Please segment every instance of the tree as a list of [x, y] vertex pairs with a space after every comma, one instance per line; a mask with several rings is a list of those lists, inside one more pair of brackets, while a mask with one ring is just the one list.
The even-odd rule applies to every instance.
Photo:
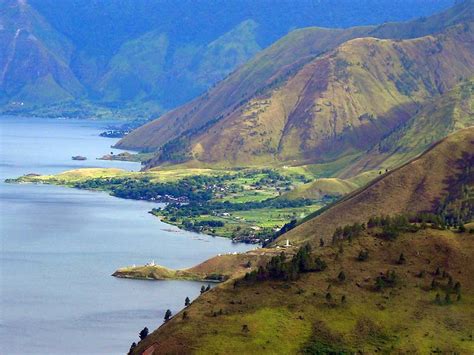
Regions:
[[439, 276], [441, 272], [439, 267], [438, 266], [435, 272], [435, 275], [438, 276]]
[[457, 293], [459, 293], [461, 289], [461, 285], [459, 281], [455, 283], [454, 287], [454, 291]]
[[203, 285], [202, 284], [200, 291], [201, 294], [203, 294], [206, 290], [205, 286]]
[[189, 297], [186, 297], [185, 300], [185, 307], [188, 307], [190, 305], [190, 301]]
[[341, 282], [344, 282], [346, 278], [346, 276], [344, 272], [345, 271], [341, 271], [338, 276], [338, 280]]
[[446, 304], [450, 304], [451, 303], [451, 299], [450, 294], [451, 293], [447, 292], [445, 298], [445, 302]]
[[132, 354], [134, 349], [135, 349], [137, 345], [134, 341], [131, 345], [131, 346], [128, 353], [129, 355]]
[[184, 311], [182, 315], [182, 319], [184, 320], [188, 318], [188, 315], [187, 311]]
[[165, 311], [164, 321], [166, 322], [171, 318], [172, 314], [172, 313], [168, 308], [166, 312]]
[[403, 253], [401, 253], [398, 260], [398, 264], [400, 264], [401, 265], [406, 263], [406, 259]]
[[318, 271], [322, 271], [326, 269], [327, 267], [327, 266], [326, 262], [319, 257], [317, 257], [315, 261], [315, 270]]
[[328, 292], [325, 297], [325, 298], [327, 302], [331, 302], [332, 298], [332, 297], [331, 293]]
[[205, 291], [209, 291], [211, 288], [210, 284], [208, 284], [205, 290]]
[[346, 303], [346, 297], [344, 294], [341, 298], [341, 303], [344, 304]]
[[149, 331], [147, 327], [145, 327], [141, 332], [140, 330], [139, 337], [142, 340], [146, 338], [148, 336], [149, 332]]
[[249, 330], [248, 325], [244, 324], [242, 327], [242, 331], [246, 333], [250, 331]]
[[369, 254], [368, 250], [361, 250], [359, 253], [357, 260], [360, 261], [364, 261], [368, 259]]
[[458, 231], [461, 233], [465, 233], [466, 231], [466, 229], [463, 223], [462, 222], [459, 224]]
[[449, 277], [447, 287], [450, 289], [454, 288], [453, 287], [454, 282], [452, 277], [450, 275]]
[[435, 297], [435, 303], [440, 304], [441, 302], [440, 294], [438, 292]]
[[325, 244], [323, 239], [321, 237], [320, 239], [320, 244], [319, 242], [320, 247], [324, 247]]

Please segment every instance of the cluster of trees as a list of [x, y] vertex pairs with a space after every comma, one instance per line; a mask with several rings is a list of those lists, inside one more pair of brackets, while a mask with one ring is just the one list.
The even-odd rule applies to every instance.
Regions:
[[436, 214], [441, 217], [447, 227], [458, 227], [462, 229], [463, 224], [471, 221], [474, 217], [474, 192], [472, 187], [474, 184], [474, 176], [473, 172], [474, 160], [474, 154], [465, 152], [462, 158], [457, 161], [458, 172], [455, 177], [451, 178], [448, 184], [448, 195], [438, 201]]
[[327, 267], [326, 262], [319, 257], [312, 256], [310, 244], [306, 244], [305, 246], [301, 247], [298, 251], [292, 258], [288, 260], [286, 254], [283, 252], [279, 255], [272, 257], [270, 261], [265, 266], [261, 266], [256, 270], [245, 274], [244, 280], [249, 282], [271, 280], [294, 280], [298, 278], [301, 273], [324, 271]]
[[361, 235], [361, 234], [366, 228], [364, 224], [356, 223], [354, 223], [354, 224], [336, 228], [335, 232], [333, 234], [332, 239], [333, 243], [335, 243], [340, 240], [351, 240]]
[[253, 201], [238, 203], [227, 201], [222, 202], [218, 201], [193, 201], [186, 205], [176, 204], [169, 204], [161, 213], [168, 216], [183, 217], [194, 217], [202, 215], [209, 215], [215, 213], [238, 211], [244, 211], [256, 209], [271, 208], [277, 209], [286, 208], [293, 208], [311, 205], [313, 201], [309, 199], [304, 199], [288, 200], [273, 198], [272, 198], [261, 201]]
[[168, 202], [164, 196], [170, 196], [176, 199], [181, 199], [185, 202], [203, 202], [208, 201], [214, 197], [214, 190], [209, 186], [224, 186], [224, 181], [235, 179], [234, 175], [228, 174], [217, 176], [207, 176], [197, 175], [184, 178], [174, 182], [153, 182], [147, 177], [138, 179], [128, 178], [102, 178], [92, 179], [82, 182], [76, 183], [74, 187], [85, 189], [100, 189], [109, 190], [111, 194], [118, 197], [130, 199], [145, 200], [156, 199], [159, 195], [163, 201]]
[[375, 289], [379, 291], [380, 291], [388, 287], [395, 287], [399, 279], [397, 274], [393, 270], [389, 270], [384, 274], [379, 275], [375, 280]]
[[411, 223], [408, 217], [404, 215], [391, 216], [387, 216], [373, 217], [370, 218], [367, 224], [368, 228], [380, 227], [382, 231], [377, 234], [380, 237], [387, 239], [396, 239], [401, 233], [408, 232], [415, 232], [419, 230], [417, 226]]
[[183, 222], [183, 226], [185, 230], [200, 232], [204, 227], [208, 227], [213, 228], [222, 227], [225, 225], [224, 222], [216, 220], [209, 220], [197, 221], [193, 222], [191, 221], [187, 220]]
[[201, 286], [200, 293], [202, 294], [210, 290], [211, 288], [210, 284], [208, 284], [207, 287], [203, 285]]
[[[440, 290], [445, 291], [444, 304], [448, 304], [452, 303], [451, 295], [455, 294], [454, 295], [457, 301], [461, 301], [461, 283], [458, 281], [455, 282], [453, 278], [449, 273], [445, 271], [441, 272], [439, 266], [434, 273], [434, 277], [431, 284], [431, 290]], [[438, 291], [435, 298], [435, 303], [439, 304], [439, 305], [443, 304], [440, 295]], [[447, 279], [447, 283], [442, 282]]]

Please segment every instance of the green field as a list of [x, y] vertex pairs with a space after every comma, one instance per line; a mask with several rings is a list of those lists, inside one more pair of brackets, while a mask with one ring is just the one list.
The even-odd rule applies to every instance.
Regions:
[[[179, 198], [181, 193], [186, 195], [189, 203], [209, 207], [201, 212], [182, 213], [181, 209], [153, 209], [152, 213], [166, 222], [188, 230], [245, 241], [262, 241], [276, 232], [285, 224], [293, 220], [301, 219], [322, 207], [328, 202], [328, 198], [305, 196], [304, 199], [297, 194], [292, 197], [291, 192], [311, 182], [312, 176], [306, 169], [287, 168], [275, 169], [250, 169], [220, 170], [212, 169], [171, 167], [169, 168], [156, 168], [143, 172], [130, 172], [118, 169], [107, 169], [95, 168], [74, 170], [54, 175], [43, 176], [35, 175], [27, 175], [8, 182], [54, 184], [84, 189], [106, 191], [117, 197], [148, 200], [173, 203], [172, 197]], [[165, 200], [154, 195], [172, 195]], [[150, 192], [157, 187], [156, 193]], [[188, 201], [179, 200], [180, 203]]]

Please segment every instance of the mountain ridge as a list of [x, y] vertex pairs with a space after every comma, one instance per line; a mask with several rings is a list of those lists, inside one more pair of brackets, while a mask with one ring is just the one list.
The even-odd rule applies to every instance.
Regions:
[[[57, 117], [101, 118], [106, 117], [144, 119], [155, 117], [198, 96], [264, 48], [292, 29], [320, 23], [346, 27], [351, 24], [381, 22], [388, 20], [409, 18], [415, 14], [408, 4], [384, 0], [385, 4], [372, 4], [372, 11], [367, 12], [363, 5], [366, 0], [351, 5], [351, 12], [344, 6], [345, 0], [340, 3], [333, 3], [327, 0], [318, 3], [302, 2], [295, 4], [290, 1], [256, 3], [252, 1], [230, 2], [219, 0], [213, 2], [184, 0], [179, 3], [156, 0], [147, 2], [128, 0], [110, 3], [91, 0], [75, 0], [63, 2], [48, 0], [4, 0], [0, 6], [0, 43], [4, 49], [0, 54], [0, 113]], [[426, 14], [446, 7], [452, 0], [431, 0], [415, 7], [417, 15]], [[29, 21], [35, 24], [20, 40], [14, 65], [5, 65], [10, 59], [16, 31]], [[332, 16], [322, 16], [319, 7], [327, 8]], [[23, 19], [14, 21], [21, 8]], [[166, 37], [167, 46], [161, 44], [161, 37]], [[423, 0], [407, 0], [418, 5]], [[281, 14], [285, 14], [286, 21], [280, 21]], [[38, 41], [32, 42], [33, 35]]]
[[[383, 137], [407, 121], [432, 95], [440, 95], [454, 86], [464, 77], [472, 76], [472, 21], [448, 28], [444, 33], [405, 40], [391, 40], [366, 37], [367, 32], [375, 33], [369, 28], [357, 28], [357, 35], [345, 29], [341, 43], [333, 36], [341, 31], [307, 29], [298, 31], [265, 50], [252, 61], [225, 80], [209, 93], [137, 130], [118, 142], [117, 147], [152, 151], [159, 148], [163, 151], [149, 163], [149, 167], [167, 162], [178, 163], [195, 160], [204, 164], [220, 164], [224, 166], [256, 164], [303, 164], [335, 160], [348, 154], [361, 153], [380, 141]], [[278, 50], [282, 42], [296, 43], [295, 36], [304, 44], [305, 34], [315, 31], [320, 35], [322, 30], [328, 33], [329, 45], [336, 43], [338, 47], [323, 55], [299, 55], [296, 60], [275, 67], [266, 80], [259, 80], [263, 90], [248, 100], [242, 85], [248, 85], [248, 80], [239, 81], [239, 76], [246, 78], [246, 66], [258, 67], [263, 58]], [[234, 100], [230, 100], [234, 92], [245, 98], [233, 106]], [[425, 64], [434, 68], [424, 68]]]
[[[335, 228], [354, 223], [359, 223], [374, 216], [388, 214], [392, 215], [401, 214], [432, 213], [439, 212], [443, 198], [449, 193], [449, 189], [465, 178], [469, 179], [464, 184], [473, 185], [472, 176], [463, 177], [464, 170], [474, 165], [474, 126], [457, 131], [437, 142], [421, 155], [399, 167], [380, 176], [365, 186], [349, 194], [334, 204], [316, 213], [316, 216], [308, 216], [299, 226], [277, 239], [276, 243], [281, 242], [288, 239], [294, 243], [300, 244], [309, 241], [318, 243], [320, 237], [329, 241]], [[318, 238], [311, 237], [315, 235], [314, 231], [318, 232]], [[474, 209], [471, 205], [471, 214]]]
[[[473, 348], [470, 330], [472, 323], [472, 298], [474, 286], [470, 277], [472, 265], [469, 261], [474, 249], [471, 238], [463, 224], [472, 221], [474, 208], [472, 167], [474, 163], [474, 128], [470, 127], [456, 132], [441, 140], [418, 158], [395, 170], [381, 176], [375, 181], [308, 219], [280, 237], [256, 259], [259, 250], [228, 257], [233, 258], [238, 270], [248, 269], [246, 276], [235, 275], [229, 280], [202, 294], [132, 349], [132, 354], [199, 353], [257, 352], [272, 353], [275, 349], [287, 353], [367, 352], [470, 352]], [[299, 270], [294, 274], [291, 264]], [[474, 227], [470, 222], [467, 228]]]

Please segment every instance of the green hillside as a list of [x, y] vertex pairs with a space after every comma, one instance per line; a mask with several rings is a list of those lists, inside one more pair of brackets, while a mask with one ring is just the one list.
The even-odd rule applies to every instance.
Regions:
[[[427, 105], [473, 75], [474, 61], [472, 43], [472, 2], [464, 2], [443, 13], [423, 20], [372, 27], [335, 30], [312, 28], [295, 31], [266, 49], [203, 96], [134, 131], [118, 143], [116, 147], [140, 149], [147, 151], [160, 150], [148, 166], [172, 163], [182, 163], [197, 166], [301, 165], [336, 162], [349, 156], [362, 155], [413, 118]], [[442, 137], [450, 132], [439, 128], [433, 139]], [[390, 33], [396, 40], [374, 38], [386, 38]], [[406, 161], [413, 156], [400, 159]]]
[[[225, 262], [229, 267], [240, 269], [229, 280], [202, 295], [139, 343], [132, 354], [203, 353], [226, 354], [230, 352], [272, 354], [276, 349], [283, 354], [370, 353], [470, 353], [474, 350], [473, 315], [474, 289], [471, 258], [474, 252], [473, 195], [474, 182], [472, 177], [474, 129], [463, 129], [441, 141], [417, 159], [402, 167], [382, 176], [374, 182], [311, 217], [278, 239], [272, 248], [260, 250], [260, 259], [256, 259], [259, 250], [234, 256], [237, 267], [230, 259]], [[200, 272], [224, 265], [224, 261], [216, 258], [200, 265]], [[291, 242], [289, 247], [282, 247], [287, 239]]]
[[398, 166], [424, 152], [429, 146], [446, 136], [458, 130], [469, 127], [474, 125], [474, 83], [472, 79], [464, 81], [451, 90], [440, 97], [429, 102], [407, 122], [395, 130], [359, 159], [345, 168], [339, 175], [345, 177], [355, 175], [362, 171], [373, 170], [382, 170]]

